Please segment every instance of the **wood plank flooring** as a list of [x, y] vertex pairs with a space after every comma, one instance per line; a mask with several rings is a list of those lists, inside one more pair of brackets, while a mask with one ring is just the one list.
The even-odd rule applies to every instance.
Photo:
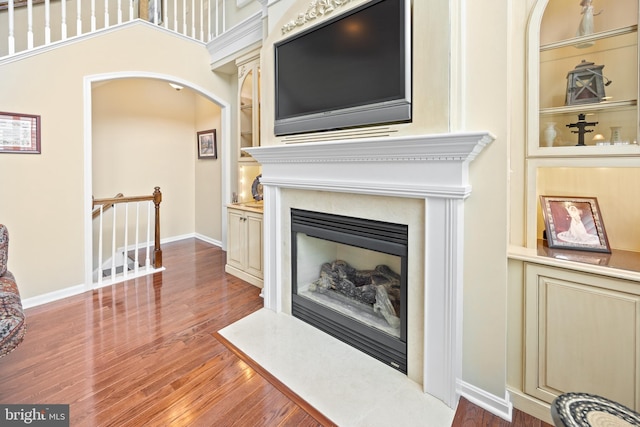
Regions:
[[[306, 427], [332, 425], [328, 420], [219, 336], [217, 331], [262, 307], [258, 288], [224, 273], [225, 251], [196, 239], [188, 239], [163, 246], [164, 272], [93, 291], [27, 310], [27, 334], [24, 341], [15, 351], [0, 359], [0, 402], [4, 404], [70, 404], [70, 426], [295, 426]], [[526, 415], [509, 424], [462, 399], [453, 426], [548, 426]]]

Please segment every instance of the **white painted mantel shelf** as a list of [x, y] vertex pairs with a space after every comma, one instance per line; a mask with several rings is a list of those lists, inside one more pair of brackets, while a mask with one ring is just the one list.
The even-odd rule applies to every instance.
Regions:
[[[421, 197], [440, 194], [445, 197], [467, 197], [471, 190], [468, 180], [468, 165], [494, 138], [489, 132], [469, 132], [381, 138], [344, 140], [328, 142], [316, 142], [260, 147], [246, 149], [263, 167], [262, 184], [292, 188], [306, 188], [333, 191], [355, 191], [359, 193], [405, 197]], [[344, 163], [355, 163], [359, 166], [347, 167]], [[424, 167], [424, 162], [430, 163], [428, 168]], [[326, 164], [337, 164], [333, 168]]]
[[[408, 313], [409, 318], [424, 318], [424, 324], [407, 325], [417, 334], [424, 337], [424, 347], [417, 358], [409, 355], [408, 372], [420, 372], [423, 390], [439, 399], [452, 408], [456, 405], [460, 391], [462, 360], [462, 294], [464, 230], [464, 201], [471, 193], [468, 170], [469, 164], [495, 137], [488, 132], [461, 132], [455, 133], [367, 138], [335, 141], [310, 142], [250, 148], [246, 149], [262, 166], [262, 180], [265, 204], [264, 215], [264, 266], [265, 270], [263, 294], [266, 308], [279, 312], [283, 311], [283, 296], [291, 292], [283, 283], [289, 283], [287, 269], [289, 253], [281, 248], [289, 246], [290, 232], [281, 219], [287, 215], [283, 210], [288, 198], [283, 189], [305, 190], [418, 199], [424, 199], [424, 246], [412, 257], [424, 265], [424, 303], [417, 304], [418, 312]], [[371, 209], [366, 202], [362, 209]], [[395, 218], [383, 219], [393, 222]]]

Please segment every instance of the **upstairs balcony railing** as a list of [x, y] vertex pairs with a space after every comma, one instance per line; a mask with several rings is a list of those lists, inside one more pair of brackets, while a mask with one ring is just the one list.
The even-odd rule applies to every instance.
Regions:
[[254, 9], [261, 7], [257, 0], [247, 1], [238, 6], [237, 0], [0, 0], [0, 58], [58, 43], [124, 24], [137, 19], [142, 19], [197, 41], [208, 43], [220, 35]]

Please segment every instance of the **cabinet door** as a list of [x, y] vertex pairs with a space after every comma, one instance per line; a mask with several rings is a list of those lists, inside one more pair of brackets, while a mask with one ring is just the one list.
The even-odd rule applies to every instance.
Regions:
[[246, 272], [260, 278], [263, 278], [263, 256], [262, 252], [263, 242], [263, 224], [262, 215], [260, 214], [246, 213], [246, 220], [247, 244], [247, 254]]
[[227, 264], [242, 270], [244, 269], [245, 259], [245, 251], [246, 231], [245, 218], [243, 212], [238, 210], [228, 209], [228, 231], [227, 254]]
[[625, 285], [636, 286], [625, 281], [528, 264], [526, 268], [525, 321], [525, 392], [549, 403], [559, 394], [572, 391], [598, 394], [637, 410], [639, 406], [638, 390], [640, 386], [640, 357], [639, 348], [640, 296], [620, 291]]

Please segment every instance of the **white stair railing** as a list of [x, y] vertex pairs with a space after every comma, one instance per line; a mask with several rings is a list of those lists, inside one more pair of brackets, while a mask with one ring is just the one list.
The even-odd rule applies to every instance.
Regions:
[[[162, 252], [160, 248], [159, 207], [161, 200], [161, 192], [157, 186], [151, 196], [124, 197], [121, 193], [113, 198], [97, 199], [93, 200], [94, 238], [98, 246], [94, 248], [94, 281], [95, 287], [99, 287], [152, 273], [162, 268]], [[130, 221], [131, 205], [135, 206], [135, 221]], [[144, 265], [140, 264], [140, 251], [145, 251]], [[135, 242], [130, 245], [129, 238], [130, 231], [135, 235]], [[146, 232], [146, 237], [142, 242], [139, 235]], [[146, 218], [140, 215], [146, 209]], [[105, 253], [111, 255], [105, 260]]]
[[[205, 43], [209, 42], [226, 30], [226, 0], [102, 0], [74, 0], [0, 0], [0, 21], [6, 21], [2, 15], [6, 14], [7, 29], [0, 25], [0, 58], [102, 30], [137, 19], [143, 19], [185, 36]], [[68, 27], [69, 14], [77, 16], [75, 34], [69, 34]], [[6, 39], [6, 44], [1, 40]]]

